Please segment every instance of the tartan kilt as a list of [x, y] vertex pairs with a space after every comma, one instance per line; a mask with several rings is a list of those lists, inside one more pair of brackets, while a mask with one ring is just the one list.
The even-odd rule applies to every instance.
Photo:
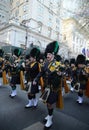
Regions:
[[80, 82], [80, 89], [85, 90], [86, 88], [86, 84], [81, 84]]
[[33, 94], [35, 94], [39, 92], [39, 88], [38, 83], [35, 85], [32, 84], [32, 81], [31, 84], [31, 89], [30, 93]]
[[20, 75], [18, 74], [19, 75], [15, 74], [17, 75], [12, 75], [12, 77], [10, 83], [13, 84], [20, 84]]
[[0, 72], [0, 77], [2, 77], [2, 72]]
[[47, 100], [47, 103], [52, 104], [56, 103], [58, 99], [58, 92], [50, 91], [50, 93]]

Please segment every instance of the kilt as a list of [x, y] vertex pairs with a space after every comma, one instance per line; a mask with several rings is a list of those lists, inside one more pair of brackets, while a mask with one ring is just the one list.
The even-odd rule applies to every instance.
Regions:
[[39, 92], [39, 87], [38, 83], [35, 85], [33, 85], [32, 81], [31, 84], [31, 89], [30, 93], [33, 94], [35, 94]]
[[19, 75], [15, 74], [17, 75], [12, 75], [12, 77], [10, 83], [13, 84], [20, 84], [20, 75], [18, 74]]
[[47, 103], [52, 104], [56, 103], [58, 99], [58, 92], [50, 91], [50, 93], [47, 100]]
[[81, 84], [80, 82], [80, 89], [85, 90], [86, 88], [86, 84]]
[[0, 72], [0, 77], [2, 77], [2, 72]]

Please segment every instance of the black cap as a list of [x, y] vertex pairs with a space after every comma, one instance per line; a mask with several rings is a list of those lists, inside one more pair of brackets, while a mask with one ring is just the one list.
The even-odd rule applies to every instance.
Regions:
[[47, 53], [51, 53], [55, 55], [56, 55], [59, 49], [59, 43], [56, 41], [52, 41], [54, 42], [49, 43], [46, 48], [45, 51], [45, 56], [47, 56]]
[[76, 64], [85, 64], [86, 58], [84, 55], [80, 54], [79, 54], [76, 59]]
[[21, 54], [21, 50], [19, 48], [15, 48], [14, 51], [14, 56], [15, 54], [18, 58]]
[[30, 52], [30, 56], [36, 58], [36, 59], [39, 58], [40, 54], [40, 49], [36, 47], [32, 48], [32, 50]]

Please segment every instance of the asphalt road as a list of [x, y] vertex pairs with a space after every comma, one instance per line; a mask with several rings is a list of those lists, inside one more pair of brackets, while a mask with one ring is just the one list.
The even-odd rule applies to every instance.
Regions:
[[[25, 106], [28, 102], [27, 96], [26, 92], [21, 90], [19, 85], [18, 87], [17, 85], [17, 96], [13, 99], [12, 100], [9, 96], [11, 90], [10, 86], [0, 86], [0, 130], [21, 130], [25, 129], [29, 127], [29, 129], [27, 130], [32, 130], [30, 126], [31, 126], [38, 123], [39, 127], [35, 127], [39, 130], [41, 123], [44, 126], [43, 122], [42, 122], [44, 117], [48, 114], [47, 113], [46, 105], [40, 101], [38, 103], [38, 107], [35, 109], [26, 109]], [[77, 95], [77, 93], [72, 93], [70, 92], [69, 94], [65, 94], [64, 97], [64, 109], [60, 110], [56, 108], [55, 108], [54, 112], [53, 125], [50, 129], [51, 130], [89, 130], [89, 98], [86, 98], [84, 95], [84, 102], [80, 107], [80, 105], [76, 103]], [[37, 96], [39, 97], [39, 93]], [[41, 122], [39, 123], [37, 122]]]

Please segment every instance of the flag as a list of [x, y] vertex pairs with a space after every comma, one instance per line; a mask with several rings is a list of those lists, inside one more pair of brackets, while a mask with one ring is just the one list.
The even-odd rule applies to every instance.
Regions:
[[87, 49], [86, 52], [87, 57], [89, 58], [89, 49]]
[[82, 50], [82, 54], [85, 55], [86, 55], [86, 51], [84, 47]]

